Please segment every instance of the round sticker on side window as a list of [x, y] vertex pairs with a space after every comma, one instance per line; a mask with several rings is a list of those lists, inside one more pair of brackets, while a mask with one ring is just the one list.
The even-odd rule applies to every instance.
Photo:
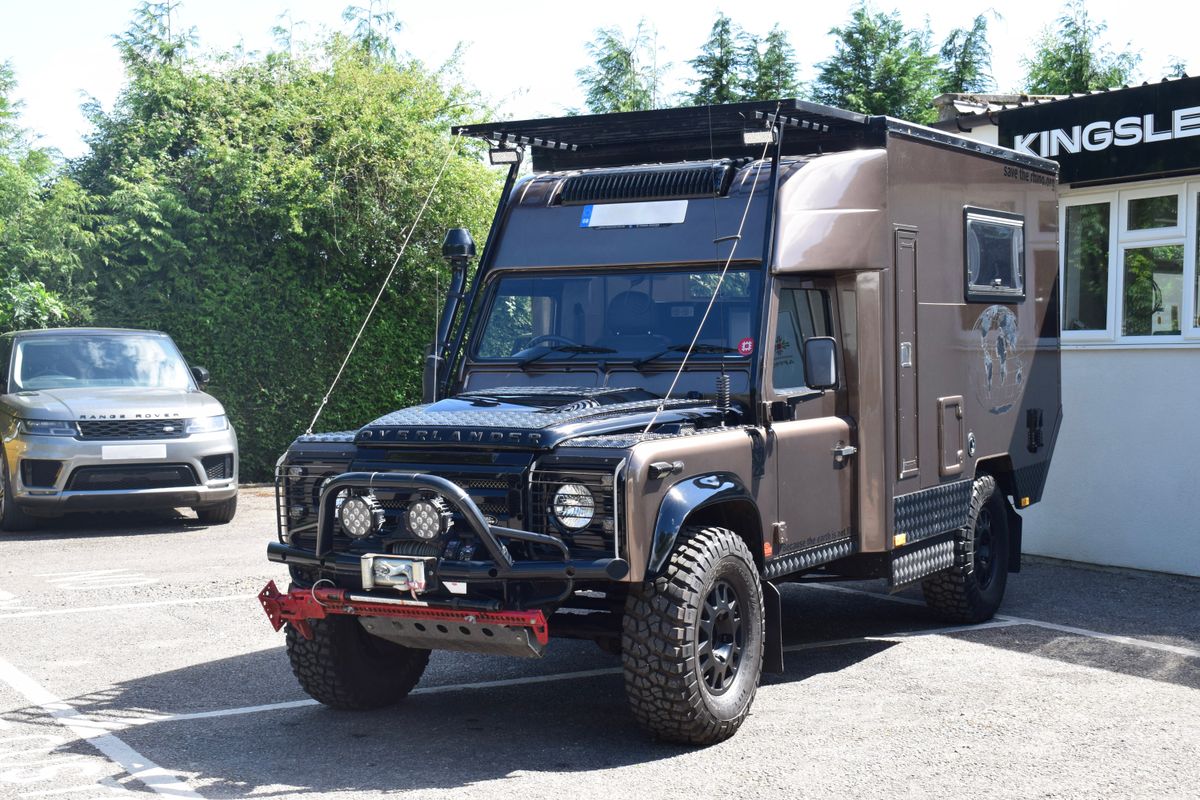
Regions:
[[738, 353], [747, 356], [753, 354], [755, 345], [753, 338], [743, 338], [738, 345]]

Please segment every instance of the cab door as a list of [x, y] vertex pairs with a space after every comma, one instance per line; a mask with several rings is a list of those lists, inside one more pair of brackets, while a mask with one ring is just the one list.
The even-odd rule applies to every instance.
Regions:
[[777, 518], [773, 538], [773, 558], [777, 563], [767, 572], [781, 575], [847, 554], [852, 537], [852, 502], [854, 487], [854, 442], [851, 421], [837, 412], [846, 407], [844, 379], [838, 389], [819, 392], [806, 387], [802, 343], [811, 336], [837, 336], [834, 282], [830, 280], [779, 279], [775, 283], [772, 301], [773, 338], [764, 377], [764, 396], [771, 404], [771, 459], [777, 485]]

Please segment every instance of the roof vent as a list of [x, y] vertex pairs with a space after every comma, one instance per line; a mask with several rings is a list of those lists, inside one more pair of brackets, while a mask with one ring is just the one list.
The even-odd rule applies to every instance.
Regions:
[[593, 170], [565, 178], [559, 197], [563, 205], [574, 205], [603, 202], [642, 201], [722, 196], [727, 194], [734, 170], [729, 160], [677, 165]]

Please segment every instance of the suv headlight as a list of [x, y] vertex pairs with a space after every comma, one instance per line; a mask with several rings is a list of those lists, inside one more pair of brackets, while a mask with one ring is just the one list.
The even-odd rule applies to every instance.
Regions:
[[41, 420], [22, 419], [19, 423], [19, 431], [25, 434], [51, 436], [61, 436], [76, 437], [79, 432], [77, 424], [73, 421]]
[[227, 416], [223, 414], [207, 417], [194, 418], [188, 420], [186, 426], [185, 433], [190, 434], [196, 434], [218, 432], [226, 430], [229, 428]]
[[576, 531], [587, 527], [593, 520], [595, 512], [595, 500], [587, 487], [578, 483], [567, 483], [558, 488], [553, 497], [551, 510], [558, 523], [569, 530]]

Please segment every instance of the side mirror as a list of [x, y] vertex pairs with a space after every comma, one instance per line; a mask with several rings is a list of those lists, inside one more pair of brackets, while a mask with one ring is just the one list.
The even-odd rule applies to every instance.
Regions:
[[813, 337], [806, 340], [803, 347], [806, 383], [809, 388], [820, 390], [835, 389], [839, 383], [837, 360], [837, 341], [831, 337]]
[[193, 366], [191, 369], [191, 373], [199, 388], [202, 390], [210, 383], [211, 377], [209, 371], [205, 368], [201, 366]]

